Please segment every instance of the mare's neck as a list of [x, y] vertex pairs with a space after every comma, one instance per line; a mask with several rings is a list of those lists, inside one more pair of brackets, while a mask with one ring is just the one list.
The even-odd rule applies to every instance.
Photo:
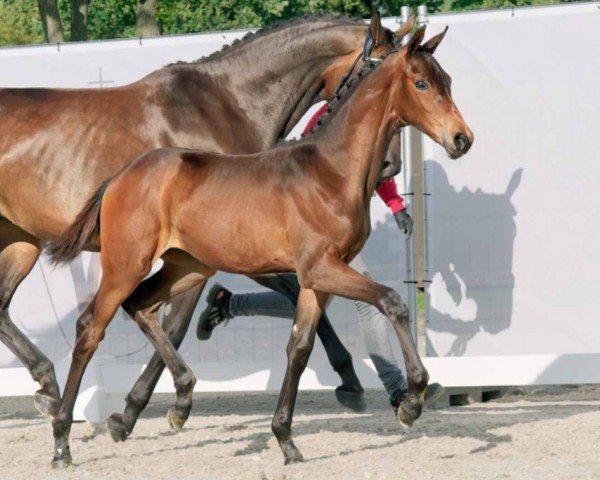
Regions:
[[209, 60], [194, 66], [220, 80], [219, 84], [226, 89], [232, 103], [236, 105], [248, 116], [249, 128], [255, 128], [263, 143], [263, 149], [273, 145], [290, 130], [314, 101], [314, 97], [323, 88], [321, 74], [336, 60], [351, 53], [361, 47], [368, 26], [362, 24], [338, 23], [330, 20], [307, 23], [262, 34], [242, 42]]

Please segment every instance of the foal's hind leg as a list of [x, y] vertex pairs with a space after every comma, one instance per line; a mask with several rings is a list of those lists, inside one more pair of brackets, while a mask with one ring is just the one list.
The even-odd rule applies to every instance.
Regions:
[[[127, 396], [125, 409], [123, 413], [113, 413], [107, 421], [107, 425], [114, 441], [125, 441], [132, 431], [140, 414], [147, 405], [164, 369], [165, 365], [159, 353], [155, 351], [146, 367]], [[181, 344], [189, 327], [194, 310], [203, 290], [205, 282], [172, 298], [165, 304], [162, 327], [169, 340], [177, 350]], [[148, 294], [148, 287], [156, 284], [154, 278], [165, 279], [159, 272], [150, 279], [142, 283], [132, 296], [137, 298], [137, 302], [151, 304], [155, 302]], [[123, 306], [133, 318], [136, 314], [130, 302], [126, 301]]]
[[149, 264], [147, 270], [143, 272], [129, 273], [125, 270], [122, 275], [116, 274], [112, 271], [105, 269], [98, 292], [93, 300], [77, 321], [77, 336], [74, 348], [72, 360], [68, 376], [59, 410], [53, 422], [53, 430], [55, 442], [55, 451], [52, 466], [56, 468], [62, 468], [71, 464], [71, 458], [69, 444], [69, 435], [71, 430], [73, 410], [83, 375], [88, 364], [104, 335], [107, 327], [119, 306], [150, 269]]
[[53, 364], [14, 324], [9, 315], [9, 308], [14, 292], [21, 282], [28, 274], [40, 255], [39, 242], [4, 219], [0, 219], [0, 339], [28, 369], [34, 380], [40, 384], [42, 388], [36, 392], [34, 399], [35, 407], [45, 416], [52, 417], [56, 414], [60, 401], [60, 395]]
[[298, 298], [295, 321], [287, 348], [288, 363], [277, 407], [272, 423], [272, 430], [275, 435], [284, 455], [286, 464], [302, 461], [303, 457], [292, 440], [291, 431], [292, 418], [298, 390], [299, 380], [306, 366], [314, 345], [315, 335], [319, 319], [325, 307], [328, 295], [308, 289], [302, 289]]
[[[173, 377], [177, 394], [177, 402], [174, 408], [169, 410], [169, 422], [176, 431], [181, 428], [189, 416], [195, 377], [179, 355], [158, 321], [157, 311], [164, 302], [191, 289], [199, 289], [198, 296], [200, 295], [206, 281], [215, 272], [205, 268], [186, 253], [178, 251], [169, 253], [164, 257], [165, 263], [160, 271], [152, 277], [142, 283], [124, 303], [124, 308], [136, 319], [142, 330], [150, 340], [171, 372]], [[145, 395], [146, 403], [138, 403], [135, 399], [128, 397], [128, 406], [134, 405], [133, 413], [127, 408], [124, 415], [114, 414], [108, 419], [108, 426], [114, 441], [125, 440], [133, 428], [140, 412], [145, 406], [156, 382], [153, 383]]]

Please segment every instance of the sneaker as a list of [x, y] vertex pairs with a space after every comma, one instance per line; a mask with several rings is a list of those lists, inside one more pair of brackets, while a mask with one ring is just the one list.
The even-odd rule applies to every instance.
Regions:
[[[441, 384], [437, 383], [433, 383], [426, 386], [424, 402], [425, 406], [429, 406], [441, 397], [445, 392], [445, 388]], [[393, 409], [396, 416], [398, 415], [398, 411], [400, 403], [407, 397], [404, 394], [403, 396], [397, 397], [393, 399], [390, 398], [390, 403]]]
[[208, 293], [207, 298], [207, 306], [200, 316], [198, 321], [196, 335], [199, 340], [208, 340], [211, 336], [214, 328], [223, 323], [227, 323], [230, 318], [224, 312], [224, 308], [232, 297], [232, 293], [220, 284], [215, 284]]

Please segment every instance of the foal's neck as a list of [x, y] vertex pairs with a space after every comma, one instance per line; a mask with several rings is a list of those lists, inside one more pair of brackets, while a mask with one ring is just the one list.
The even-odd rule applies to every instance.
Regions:
[[377, 183], [381, 167], [396, 127], [397, 116], [391, 107], [391, 92], [393, 77], [390, 65], [383, 64], [366, 76], [353, 91], [348, 93], [348, 98], [343, 98], [341, 102], [324, 122], [324, 125], [315, 133], [315, 140], [326, 156], [329, 163], [336, 171], [345, 176], [350, 186], [364, 190], [368, 196], [372, 195]]

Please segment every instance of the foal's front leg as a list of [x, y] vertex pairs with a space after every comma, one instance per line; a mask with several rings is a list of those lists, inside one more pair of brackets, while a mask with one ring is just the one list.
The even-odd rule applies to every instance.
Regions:
[[350, 267], [338, 257], [332, 254], [327, 254], [319, 262], [301, 276], [301, 284], [314, 289], [343, 297], [368, 303], [376, 307], [391, 321], [400, 342], [407, 370], [408, 392], [407, 398], [401, 403], [398, 412], [399, 421], [405, 427], [410, 427], [421, 414], [424, 401], [424, 394], [429, 378], [428, 374], [420, 359], [410, 332], [408, 310], [398, 293], [392, 289], [368, 279]]
[[285, 464], [302, 461], [303, 457], [291, 438], [291, 429], [292, 419], [300, 378], [306, 366], [314, 344], [315, 335], [319, 319], [325, 307], [328, 295], [308, 289], [301, 289], [296, 310], [296, 316], [289, 342], [287, 347], [288, 363], [276, 411], [272, 421], [272, 430], [276, 437], [285, 458]]

